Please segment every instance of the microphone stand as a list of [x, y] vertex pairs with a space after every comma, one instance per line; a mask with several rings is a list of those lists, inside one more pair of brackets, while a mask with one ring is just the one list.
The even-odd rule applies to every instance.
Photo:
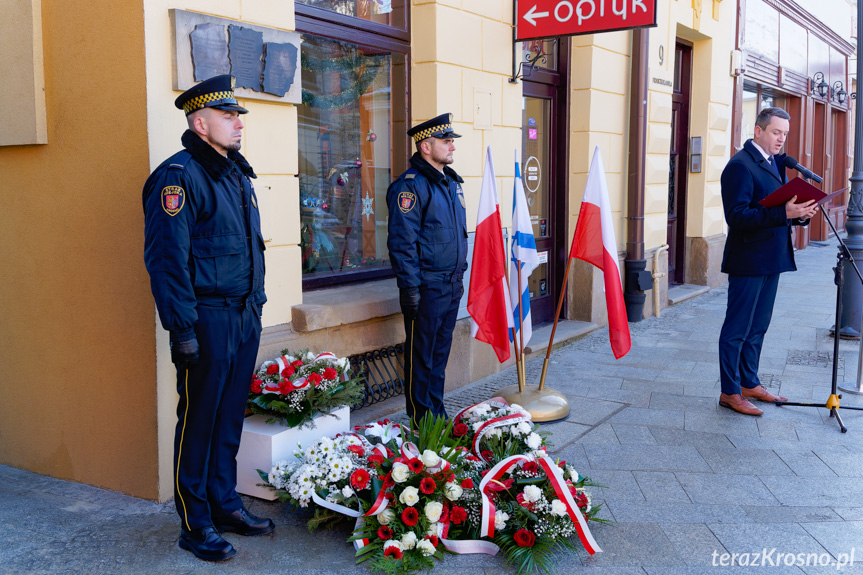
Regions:
[[[840, 406], [841, 395], [837, 394], [838, 364], [839, 344], [840, 340], [839, 333], [839, 328], [842, 309], [842, 289], [844, 274], [844, 264], [846, 260], [851, 266], [863, 283], [863, 275], [857, 266], [847, 246], [838, 233], [832, 221], [828, 216], [823, 204], [818, 206], [825, 219], [834, 233], [834, 237], [838, 240], [840, 246], [837, 256], [837, 265], [834, 269], [834, 282], [837, 287], [837, 292], [833, 356], [831, 393], [825, 404], [775, 401], [775, 405], [780, 406], [786, 405], [791, 406], [822, 407], [829, 409], [831, 418], [835, 417], [842, 433], [846, 433], [847, 429], [839, 414], [839, 409], [846, 409], [863, 411], [863, 407]], [[804, 179], [811, 179], [804, 174]]]

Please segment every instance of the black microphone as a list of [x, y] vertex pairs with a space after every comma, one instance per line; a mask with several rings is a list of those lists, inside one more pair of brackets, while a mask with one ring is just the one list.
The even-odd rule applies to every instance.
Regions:
[[805, 178], [811, 179], [818, 183], [823, 183], [823, 178], [817, 175], [806, 168], [800, 165], [795, 158], [790, 156], [785, 157], [784, 164], [786, 168], [794, 169], [801, 173]]

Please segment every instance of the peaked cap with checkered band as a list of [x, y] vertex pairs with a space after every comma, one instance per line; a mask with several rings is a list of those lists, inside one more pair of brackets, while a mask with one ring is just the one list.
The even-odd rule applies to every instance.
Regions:
[[235, 78], [231, 75], [219, 75], [200, 82], [180, 95], [175, 101], [175, 106], [184, 111], [187, 116], [192, 113], [205, 107], [237, 112], [243, 115], [249, 111], [238, 104], [233, 91], [235, 84]]
[[452, 131], [452, 113], [444, 113], [432, 119], [422, 123], [410, 129], [407, 133], [409, 137], [413, 138], [414, 142], [418, 142], [427, 138], [432, 137], [440, 139], [458, 138], [462, 136]]

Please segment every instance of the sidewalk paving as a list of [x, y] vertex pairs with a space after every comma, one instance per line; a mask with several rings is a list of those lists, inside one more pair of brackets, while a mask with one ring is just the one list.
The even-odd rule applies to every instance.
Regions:
[[[602, 516], [617, 523], [592, 527], [593, 535], [604, 551], [590, 558], [583, 550], [560, 555], [554, 573], [693, 575], [719, 570], [724, 573], [863, 573], [863, 412], [841, 410], [848, 432], [843, 435], [825, 408], [761, 406], [766, 410], [760, 419], [739, 415], [717, 406], [719, 392], [717, 340], [725, 309], [726, 288], [719, 288], [663, 311], [661, 316], [631, 325], [633, 348], [626, 357], [614, 361], [605, 327], [552, 353], [546, 384], [568, 395], [573, 412], [566, 421], [543, 426], [552, 433], [553, 455], [571, 462], [580, 473], [607, 487], [592, 489], [595, 504], [604, 502]], [[0, 573], [171, 574], [367, 573], [363, 566], [355, 566], [348, 528], [311, 534], [304, 529], [309, 512], [291, 512], [279, 503], [245, 498], [251, 512], [272, 517], [278, 526], [272, 535], [250, 538], [225, 535], [238, 549], [237, 557], [221, 565], [202, 562], [177, 547], [179, 524], [172, 503], [160, 504], [0, 465]], [[830, 392], [835, 304], [833, 277], [836, 249], [831, 241], [796, 253], [799, 271], [782, 275], [773, 321], [766, 337], [760, 374], [764, 385], [794, 401], [825, 403]], [[446, 398], [449, 413], [491, 396], [495, 390], [515, 382], [512, 368], [458, 390]], [[434, 571], [492, 574], [511, 571], [500, 557], [448, 556]], [[856, 382], [859, 342], [841, 341], [838, 369], [838, 383]], [[755, 553], [768, 551], [767, 567], [714, 567], [724, 553]], [[780, 554], [809, 553], [831, 563], [823, 566], [786, 566]], [[527, 381], [537, 382], [543, 361], [539, 358], [527, 361]], [[834, 560], [853, 551], [855, 564], [838, 571]], [[841, 404], [863, 406], [863, 397], [845, 394]], [[362, 420], [362, 410], [352, 416]]]

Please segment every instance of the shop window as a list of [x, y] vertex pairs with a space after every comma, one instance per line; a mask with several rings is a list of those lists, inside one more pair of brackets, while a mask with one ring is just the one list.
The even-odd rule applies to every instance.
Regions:
[[[312, 8], [331, 12], [335, 15], [358, 19], [363, 21], [406, 30], [406, 15], [405, 6], [406, 0], [298, 0], [297, 4], [302, 4]], [[303, 13], [302, 8], [298, 12]]]
[[[303, 93], [302, 104], [298, 106], [301, 244], [303, 282], [305, 289], [391, 275], [387, 247], [387, 220], [386, 191], [391, 181], [404, 170], [409, 156], [407, 138], [407, 48], [389, 38], [347, 29], [340, 35], [336, 26], [318, 26], [316, 22], [298, 20], [298, 28], [302, 33], [301, 58]], [[362, 2], [329, 1], [311, 2], [354, 18], [356, 9]], [[314, 33], [308, 29], [322, 30], [326, 35]]]

